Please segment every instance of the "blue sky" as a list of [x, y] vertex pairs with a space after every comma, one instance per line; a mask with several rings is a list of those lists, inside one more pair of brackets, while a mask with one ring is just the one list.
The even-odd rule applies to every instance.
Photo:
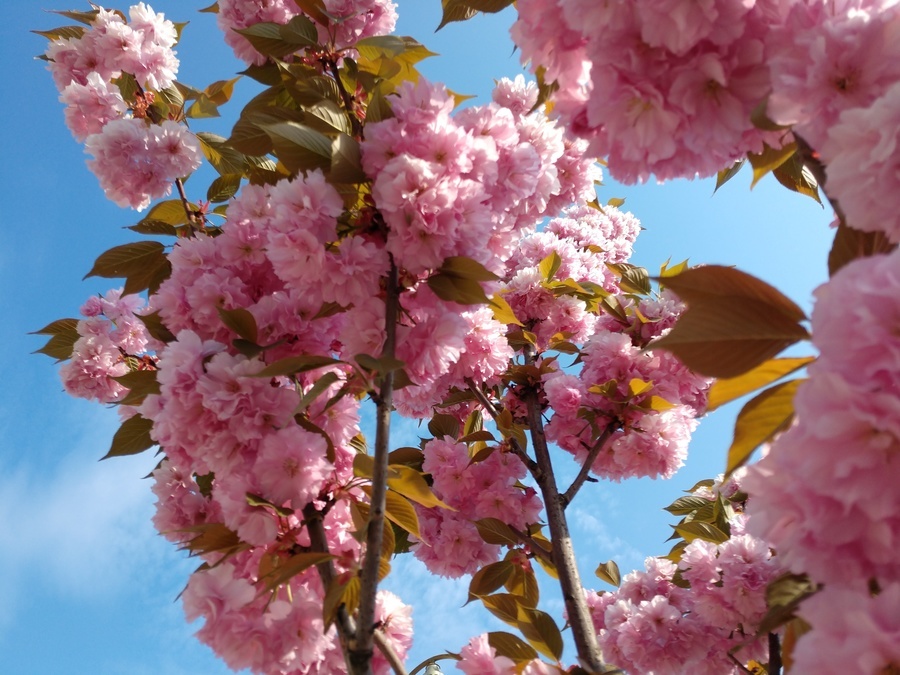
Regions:
[[[16, 675], [147, 674], [228, 673], [209, 650], [195, 641], [176, 599], [196, 561], [185, 561], [150, 525], [153, 499], [144, 477], [156, 462], [151, 455], [99, 463], [117, 424], [114, 412], [64, 395], [52, 360], [30, 353], [42, 345], [39, 337], [26, 335], [59, 317], [74, 316], [85, 297], [108, 289], [103, 280], [80, 281], [98, 253], [132, 238], [123, 228], [137, 221], [137, 215], [105, 201], [94, 177], [86, 170], [82, 148], [68, 135], [51, 77], [33, 57], [44, 49], [44, 39], [28, 32], [68, 22], [45, 13], [39, 3], [28, 0], [5, 13], [0, 44], [4, 104], [0, 109], [3, 157], [0, 203], [5, 243], [0, 249], [0, 301], [3, 356], [0, 360], [0, 662], [0, 671]], [[637, 241], [635, 261], [655, 271], [663, 260], [732, 264], [770, 281], [808, 310], [813, 288], [826, 279], [825, 259], [830, 242], [829, 212], [767, 179], [750, 192], [748, 172], [739, 175], [714, 196], [711, 180], [631, 187], [609, 184], [601, 188], [600, 198], [623, 197], [647, 229]], [[668, 517], [661, 509], [697, 480], [721, 472], [735, 410], [724, 409], [703, 422], [695, 436], [687, 466], [672, 480], [588, 485], [570, 509], [582, 572], [590, 586], [596, 564], [615, 557], [623, 571], [639, 566], [644, 556], [667, 551]], [[440, 0], [399, 0], [399, 33], [412, 35], [441, 56], [422, 63], [424, 74], [486, 101], [494, 78], [519, 73], [518, 58], [507, 35], [513, 12], [451, 25], [434, 35], [440, 16]], [[465, 582], [437, 583], [413, 560], [396, 561], [391, 587], [416, 607], [417, 641], [410, 664], [447, 649], [457, 650], [476, 632], [496, 628], [475, 605], [459, 610], [465, 599]], [[219, 38], [212, 15], [194, 12], [207, 4], [169, 1], [150, 3], [175, 21], [191, 20], [179, 49], [182, 64], [179, 80], [200, 87], [242, 69]], [[224, 107], [225, 123], [196, 126], [228, 135], [230, 107]], [[241, 82], [237, 96], [251, 95], [252, 85]], [[556, 613], [560, 604], [550, 600], [545, 608]], [[563, 457], [564, 475], [575, 467]]]

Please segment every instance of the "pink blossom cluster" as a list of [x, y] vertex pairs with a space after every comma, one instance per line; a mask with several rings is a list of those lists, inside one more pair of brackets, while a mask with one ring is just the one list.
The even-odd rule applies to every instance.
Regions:
[[516, 663], [507, 657], [498, 655], [496, 649], [491, 646], [487, 634], [482, 634], [471, 639], [460, 651], [456, 667], [468, 675], [549, 675], [559, 672], [557, 668], [548, 665], [538, 659], [532, 660], [521, 669], [517, 668]]
[[142, 2], [132, 6], [129, 10], [130, 23], [126, 23], [125, 17], [119, 12], [99, 8], [91, 25], [80, 38], [55, 39], [51, 42], [46, 52], [51, 73], [59, 90], [63, 92], [72, 84], [89, 85], [89, 74], [96, 72], [105, 83], [127, 72], [134, 76], [140, 86], [157, 91], [172, 86], [179, 64], [173, 49], [177, 41], [177, 33], [174, 24]]
[[538, 92], [522, 78], [499, 82], [493, 104], [469, 108], [451, 116], [455, 102], [444, 86], [421, 79], [417, 84], [404, 83], [392, 103], [394, 117], [367, 127], [366, 139], [362, 146], [363, 169], [374, 179], [372, 193], [389, 228], [387, 247], [399, 266], [416, 275], [439, 267], [446, 257], [466, 256], [498, 272], [523, 232], [531, 231], [544, 216], [557, 214], [564, 205], [592, 198], [593, 182], [600, 170], [583, 157], [584, 143], [565, 143], [562, 130], [540, 113], [527, 113]]
[[[820, 350], [820, 358], [809, 368], [810, 376], [795, 396], [796, 424], [777, 439], [766, 456], [750, 471], [744, 486], [753, 496], [751, 530], [771, 543], [786, 566], [798, 573], [805, 572], [824, 588], [817, 597], [804, 604], [802, 612], [814, 629], [799, 641], [797, 667], [814, 673], [819, 657], [811, 645], [821, 644], [836, 627], [825, 614], [833, 616], [847, 611], [870, 613], [865, 621], [890, 632], [898, 627], [880, 620], [881, 595], [870, 599], [872, 584], [886, 593], [900, 582], [900, 564], [895, 553], [900, 545], [900, 500], [896, 487], [900, 482], [900, 351], [896, 327], [900, 313], [900, 252], [850, 262], [815, 293], [817, 301], [812, 316], [813, 341]], [[882, 649], [871, 663], [851, 660], [853, 652], [847, 652], [846, 672], [880, 673], [889, 663], [898, 664], [895, 652], [890, 659]], [[816, 614], [814, 608], [832, 601], [832, 611]]]
[[591, 466], [595, 474], [613, 480], [642, 476], [670, 478], [684, 462], [691, 433], [697, 426], [696, 417], [704, 412], [710, 379], [693, 373], [670, 352], [645, 350], [648, 339], [666, 333], [683, 307], [667, 292], [658, 300], [643, 300], [631, 306], [622, 304], [629, 309], [630, 323], [606, 319], [582, 349], [582, 369], [576, 374], [559, 369], [544, 376], [544, 393], [554, 414], [546, 428], [547, 436], [582, 463], [587, 460], [596, 443], [603, 443]]
[[[557, 292], [576, 289], [578, 284], [593, 285], [608, 293], [618, 293], [618, 280], [606, 263], [625, 263], [631, 255], [633, 243], [640, 230], [640, 222], [631, 214], [610, 206], [602, 212], [586, 206], [575, 206], [566, 210], [560, 217], [551, 219], [545, 228], [522, 239], [508, 261], [503, 297], [509, 303], [517, 318], [535, 334], [540, 348], [546, 348], [556, 336], [560, 335], [573, 342], [582, 343], [594, 334], [600, 322], [596, 313], [589, 312], [586, 302], [573, 294]], [[559, 267], [552, 280], [545, 279], [540, 267], [541, 261], [555, 253], [559, 258]], [[576, 283], [575, 287], [554, 289], [547, 282], [568, 280]]]
[[84, 150], [94, 158], [87, 161], [88, 166], [97, 177], [107, 198], [120, 206], [129, 206], [139, 211], [148, 207], [153, 199], [170, 194], [175, 179], [187, 176], [200, 166], [203, 157], [198, 141], [183, 125], [167, 119], [158, 125], [149, 125], [144, 119], [120, 118], [108, 122], [100, 131], [87, 137]]
[[589, 0], [526, 0], [518, 4], [519, 18], [511, 32], [525, 59], [546, 69], [545, 80], [559, 82], [556, 109], [572, 132], [591, 141], [590, 151], [608, 157], [611, 174], [623, 182], [645, 181], [652, 172], [660, 180], [679, 176], [712, 175], [750, 151], [761, 152], [764, 142], [780, 147], [781, 136], [754, 128], [749, 115], [769, 91], [766, 39], [785, 2], [781, 0], [705, 0], [699, 4], [693, 0], [616, 0], [600, 3]]
[[[135, 369], [146, 367], [153, 368], [152, 364], [141, 361], [141, 357], [156, 344], [149, 335], [143, 323], [135, 313], [143, 308], [144, 300], [136, 295], [121, 296], [121, 290], [111, 290], [104, 296], [92, 297], [81, 307], [81, 313], [85, 318], [78, 322], [77, 331], [80, 336], [73, 346], [72, 358], [62, 365], [60, 373], [66, 392], [73, 396], [105, 403], [113, 403], [124, 397], [128, 390], [113, 378], [123, 376]], [[132, 358], [131, 365], [126, 360], [127, 356]]]
[[420, 522], [421, 539], [415, 547], [415, 554], [432, 573], [451, 578], [473, 573], [485, 565], [497, 561], [502, 547], [484, 542], [473, 522], [485, 518], [497, 519], [522, 531], [527, 530], [528, 525], [537, 523], [543, 505], [532, 487], [520, 488], [519, 481], [526, 476], [526, 468], [515, 454], [496, 448], [484, 461], [473, 462], [466, 444], [453, 441], [446, 438], [430, 440], [424, 447], [425, 459], [422, 470], [432, 476], [434, 493], [453, 509], [416, 507]]
[[744, 663], [751, 659], [768, 662], [766, 639], [753, 640], [761, 620], [767, 614], [766, 586], [783, 572], [781, 561], [774, 557], [767, 544], [745, 532], [747, 517], [737, 512], [730, 522], [731, 537], [719, 545], [698, 538], [688, 544], [677, 564], [665, 558], [647, 558], [644, 570], [626, 574], [616, 592], [588, 593], [588, 602], [605, 660], [631, 672], [676, 675], [687, 672], [710, 675], [742, 672], [728, 656], [731, 651]]
[[[388, 34], [393, 31], [397, 17], [395, 4], [389, 0], [323, 0], [322, 5], [326, 13], [333, 20], [327, 26], [317, 25], [319, 42], [339, 50], [350, 48], [358, 41], [364, 38]], [[255, 49], [248, 39], [236, 31], [263, 22], [286, 25], [294, 17], [303, 13], [293, 0], [219, 0], [217, 24], [224, 34], [226, 43], [233, 49], [237, 57], [248, 63], [260, 65], [266, 61], [266, 56]]]

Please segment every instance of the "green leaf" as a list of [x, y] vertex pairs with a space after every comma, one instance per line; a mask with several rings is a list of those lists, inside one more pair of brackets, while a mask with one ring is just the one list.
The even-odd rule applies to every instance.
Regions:
[[240, 187], [242, 178], [241, 174], [227, 174], [217, 177], [211, 184], [207, 192], [207, 200], [212, 203], [224, 202], [232, 198], [238, 191]]
[[149, 334], [154, 338], [162, 342], [167, 343], [174, 341], [175, 337], [164, 324], [158, 310], [156, 313], [141, 315], [136, 315], [139, 320], [144, 324]]
[[211, 553], [225, 553], [227, 558], [241, 550], [249, 548], [249, 545], [242, 542], [237, 534], [222, 523], [204, 523], [199, 525], [191, 526], [178, 530], [184, 532], [198, 533], [197, 535], [182, 545], [180, 550], [187, 550], [191, 556], [201, 555]]
[[611, 560], [607, 562], [600, 564], [595, 571], [596, 576], [602, 580], [616, 587], [620, 585], [621, 581], [621, 577], [619, 569], [615, 561]]
[[486, 596], [503, 587], [506, 582], [512, 575], [515, 564], [507, 560], [502, 560], [484, 566], [473, 575], [469, 586], [467, 603], [475, 599]]
[[710, 504], [710, 500], [699, 496], [689, 495], [680, 498], [664, 509], [674, 515], [682, 516], [691, 514], [698, 510]]
[[502, 324], [508, 325], [511, 324], [525, 327], [523, 323], [517, 319], [513, 310], [507, 301], [499, 294], [494, 294], [489, 301], [493, 314], [495, 320]]
[[439, 507], [451, 510], [455, 510], [436, 496], [422, 476], [420, 472], [410, 467], [402, 465], [392, 465], [390, 469], [391, 473], [388, 477], [387, 484], [390, 489], [407, 498], [427, 508]]
[[497, 276], [473, 259], [460, 256], [455, 256], [445, 259], [440, 269], [428, 278], [427, 282], [432, 291], [439, 297], [444, 300], [467, 305], [488, 303], [489, 301], [480, 282], [498, 280]]
[[248, 40], [254, 48], [262, 54], [277, 59], [281, 59], [302, 49], [309, 47], [317, 46], [317, 31], [311, 21], [303, 15], [297, 15], [286, 25], [268, 22], [258, 23], [243, 29], [233, 29]]
[[[80, 337], [75, 326], [64, 330], [61, 323], [57, 332], [51, 334], [51, 337], [46, 344], [34, 352], [47, 355], [59, 361], [67, 360], [71, 357], [75, 344]], [[44, 329], [45, 331], [59, 322], [55, 322]], [[72, 320], [75, 321], [77, 327], [77, 320]]]
[[212, 5], [206, 7], [197, 11], [204, 13], [219, 13], [219, 7], [218, 2], [214, 2]]
[[797, 144], [794, 142], [777, 149], [771, 148], [768, 144], [764, 144], [763, 152], [759, 154], [748, 153], [748, 159], [753, 169], [753, 179], [751, 184], [751, 188], [755, 186], [762, 177], [778, 168], [794, 155], [797, 150]]
[[717, 173], [716, 182], [714, 193], [721, 187], [739, 173], [745, 164], [746, 160], [742, 158], [736, 162], [729, 168], [721, 170]]
[[332, 153], [331, 166], [328, 174], [329, 182], [334, 183], [348, 183], [357, 184], [367, 182], [369, 179], [362, 169], [359, 143], [353, 138], [345, 133], [341, 133], [332, 141]]
[[494, 518], [486, 518], [475, 521], [473, 521], [482, 539], [488, 544], [514, 546], [520, 543], [519, 539], [508, 524]]
[[279, 506], [259, 495], [247, 492], [245, 496], [247, 504], [252, 507], [258, 507], [266, 509], [279, 516], [286, 518], [292, 516], [294, 513], [293, 509], [283, 507]]
[[370, 94], [366, 110], [366, 123], [372, 123], [388, 119], [394, 116], [393, 111], [387, 98], [387, 94], [391, 92], [389, 83], [380, 82], [375, 87]]
[[781, 358], [768, 360], [755, 368], [737, 377], [716, 380], [710, 387], [706, 411], [710, 412], [725, 404], [774, 382], [804, 367], [815, 360], [815, 357], [801, 357], [797, 358]]
[[327, 136], [307, 126], [294, 122], [279, 122], [264, 125], [261, 127], [269, 136], [273, 144], [275, 153], [281, 162], [291, 171], [304, 171], [318, 168], [324, 170], [331, 166], [332, 142]]
[[254, 316], [247, 310], [243, 308], [237, 308], [229, 310], [221, 308], [217, 308], [218, 313], [224, 324], [239, 336], [255, 344], [258, 338], [258, 328]]
[[223, 137], [207, 132], [199, 132], [195, 134], [200, 143], [202, 152], [213, 167], [220, 175], [241, 174], [245, 172], [247, 161], [244, 155], [228, 145]]
[[459, 433], [459, 422], [455, 416], [442, 413], [436, 413], [428, 423], [428, 430], [434, 438], [438, 439], [444, 437], [456, 439]]
[[819, 590], [815, 584], [805, 575], [787, 573], [769, 583], [766, 592], [767, 605], [770, 609], [762, 620], [758, 629], [758, 634], [764, 634], [775, 631], [779, 627], [793, 618], [797, 609], [803, 600], [808, 598]]
[[313, 355], [302, 355], [298, 356], [287, 357], [274, 362], [259, 372], [255, 374], [255, 377], [265, 377], [288, 376], [324, 367], [337, 365], [345, 362], [328, 357]]
[[799, 156], [796, 152], [786, 161], [773, 170], [774, 177], [786, 188], [814, 199], [817, 203], [822, 204], [818, 191], [818, 183], [811, 171], [802, 164]]
[[174, 236], [178, 236], [178, 229], [174, 226], [159, 220], [149, 220], [145, 219], [140, 221], [135, 225], [125, 228], [138, 233], [147, 235]]
[[800, 323], [805, 317], [801, 309], [775, 288], [750, 275], [728, 267], [711, 265], [690, 269], [676, 276], [666, 278], [666, 283], [687, 305], [687, 309], [669, 334], [651, 343], [650, 349], [662, 348], [674, 352], [691, 370], [714, 377], [731, 378], [740, 375], [763, 363], [797, 341], [809, 338], [809, 334]]
[[729, 539], [729, 535], [710, 523], [697, 521], [696, 520], [681, 524], [675, 528], [676, 533], [682, 537], [689, 543], [696, 539], [700, 539], [717, 544], [723, 543]]
[[80, 320], [73, 318], [66, 318], [56, 320], [45, 326], [41, 329], [30, 333], [40, 335], [55, 335], [70, 334], [74, 332], [77, 334], [77, 326]]
[[294, 577], [313, 566], [332, 560], [334, 556], [326, 553], [312, 552], [303, 552], [292, 555], [258, 580], [264, 583], [264, 591], [271, 592]]
[[776, 385], [764, 391], [749, 401], [739, 413], [735, 426], [734, 438], [728, 453], [726, 474], [730, 474], [736, 469], [745, 464], [755, 449], [789, 426], [793, 418], [794, 412], [793, 400], [797, 389], [804, 380], [796, 379]]
[[147, 395], [160, 393], [160, 386], [157, 380], [157, 370], [136, 370], [117, 377], [111, 378], [130, 390], [124, 399], [117, 402], [122, 405], [138, 405], [145, 399]]
[[163, 244], [155, 241], [142, 241], [114, 247], [99, 256], [85, 278], [96, 276], [107, 278], [126, 277], [123, 295], [136, 293], [149, 288], [153, 290], [171, 273], [171, 266], [164, 252], [165, 248]]
[[519, 621], [518, 626], [526, 639], [540, 652], [546, 656], [558, 662], [563, 652], [563, 640], [560, 630], [551, 616], [545, 612], [529, 608], [523, 608], [522, 612], [527, 619]]
[[63, 26], [57, 28], [45, 31], [32, 30], [31, 32], [42, 36], [50, 40], [61, 40], [72, 39], [77, 40], [82, 38], [86, 30], [83, 26]]
[[538, 266], [539, 271], [543, 279], [546, 281], [552, 280], [561, 265], [561, 258], [558, 253], [554, 250], [541, 261]]
[[218, 105], [204, 94], [200, 95], [185, 112], [185, 116], [192, 119], [203, 119], [219, 117]]
[[[177, 226], [187, 224], [189, 220], [183, 204], [180, 200], [174, 199], [161, 202], [153, 206], [139, 224], [150, 221], [159, 221], [173, 226]], [[189, 209], [196, 210], [197, 206], [193, 204], [189, 204]]]
[[125, 420], [115, 434], [109, 452], [101, 459], [138, 454], [156, 445], [150, 434], [153, 425], [152, 421], [139, 415], [136, 415]]
[[302, 12], [318, 23], [324, 26], [331, 26], [331, 20], [326, 12], [324, 4], [322, 0], [294, 0], [295, 4], [300, 8]]
[[478, 11], [489, 13], [497, 13], [514, 4], [514, 0], [464, 0], [465, 4]]
[[832, 276], [845, 265], [856, 259], [884, 253], [889, 253], [896, 249], [897, 245], [890, 242], [884, 232], [866, 232], [855, 229], [843, 223], [839, 223], [828, 259], [829, 276]]
[[[87, 25], [91, 25], [94, 21], [99, 13], [100, 12], [96, 9], [89, 11], [72, 11], [50, 10], [51, 13], [60, 15]], [[118, 13], [121, 17], [121, 12]]]
[[389, 490], [386, 494], [385, 516], [392, 522], [405, 531], [421, 539], [418, 520], [415, 510], [407, 499], [398, 493]]
[[644, 268], [626, 263], [606, 263], [606, 266], [619, 277], [619, 286], [626, 292], [648, 295], [651, 291], [649, 272]]
[[339, 377], [333, 370], [322, 375], [315, 383], [302, 397], [294, 411], [295, 415], [303, 412], [325, 391], [333, 384], [339, 380]]
[[519, 604], [514, 596], [503, 593], [486, 596], [481, 598], [483, 604], [489, 612], [506, 623], [519, 627]]
[[[507, 580], [504, 585], [508, 592], [517, 597], [519, 602], [523, 607], [536, 608], [539, 601], [539, 590], [533, 570], [529, 567], [527, 569], [520, 564], [513, 563], [513, 573]], [[511, 550], [506, 558], [508, 558], [513, 555], [519, 555]]]
[[477, 14], [479, 11], [471, 7], [463, 0], [442, 0], [442, 6], [443, 12], [441, 21], [436, 31], [438, 31], [449, 23], [468, 20]]
[[502, 656], [511, 659], [517, 664], [523, 664], [538, 658], [537, 652], [528, 644], [515, 635], [505, 632], [500, 631], [488, 633], [488, 643], [496, 650], [497, 656]]

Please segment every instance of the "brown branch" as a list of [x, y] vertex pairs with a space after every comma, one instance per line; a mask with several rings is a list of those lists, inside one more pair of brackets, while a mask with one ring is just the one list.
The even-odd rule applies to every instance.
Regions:
[[[308, 504], [303, 510], [304, 519], [309, 533], [310, 541], [310, 549], [315, 552], [330, 553], [326, 534], [323, 525], [323, 514], [317, 510], [313, 504]], [[356, 628], [345, 607], [341, 605], [337, 611], [335, 621], [343, 654], [346, 664], [350, 665], [350, 644], [353, 639]], [[335, 573], [332, 561], [328, 560], [316, 566], [326, 594], [334, 582], [335, 578]]]
[[[369, 521], [367, 526], [366, 547], [361, 574], [361, 588], [357, 624], [356, 639], [350, 651], [352, 672], [358, 675], [370, 673], [375, 629], [375, 607], [380, 565], [386, 502], [389, 443], [394, 379], [394, 370], [389, 370], [381, 375], [378, 392], [374, 397], [376, 401], [376, 435]], [[393, 360], [396, 346], [396, 328], [399, 311], [399, 276], [397, 268], [392, 259], [386, 290], [385, 328], [386, 336], [381, 358]]]
[[362, 140], [363, 136], [363, 127], [361, 122], [354, 111], [354, 102], [353, 98], [344, 86], [340, 76], [336, 61], [332, 58], [323, 58], [321, 62], [327, 68], [334, 79], [346, 110], [349, 116], [353, 135], [357, 140]]
[[385, 657], [392, 669], [396, 675], [408, 675], [404, 665], [399, 656], [388, 641], [382, 631], [376, 630], [374, 634], [374, 641], [376, 646]]
[[[537, 390], [531, 387], [523, 397], [527, 407], [529, 427], [539, 470], [534, 476], [541, 490], [545, 506], [553, 549], [554, 563], [558, 573], [560, 585], [579, 661], [583, 668], [593, 673], [601, 673], [608, 670], [603, 663], [595, 632], [578, 571], [574, 550], [565, 514], [563, 502], [556, 483], [548, 444], [544, 432]], [[534, 349], [530, 346], [525, 346], [526, 364], [533, 365], [535, 360]]]
[[183, 182], [181, 178], [175, 179], [175, 184], [178, 191], [181, 202], [189, 222], [192, 233], [195, 228], [202, 228], [205, 222], [205, 219], [191, 208], [191, 205], [186, 195]]
[[540, 558], [545, 562], [553, 566], [554, 562], [552, 552], [548, 551], [541, 546], [541, 544], [530, 535], [511, 526], [509, 526], [511, 530], [521, 542], [529, 546], [536, 557]]
[[779, 636], [775, 633], [770, 632], [768, 636], [769, 655], [768, 670], [768, 675], [781, 675], [783, 666]]
[[[466, 382], [470, 390], [495, 422], [499, 415], [498, 411], [491, 401], [487, 397], [484, 393], [470, 378], [466, 378]], [[514, 437], [509, 437], [508, 442], [510, 447], [523, 463], [532, 475], [539, 471], [539, 467], [531, 458]]]
[[588, 480], [590, 470], [593, 463], [611, 436], [619, 427], [619, 423], [609, 423], [590, 450], [577, 476], [567, 490], [561, 495], [562, 507], [565, 509], [572, 501], [586, 480]]

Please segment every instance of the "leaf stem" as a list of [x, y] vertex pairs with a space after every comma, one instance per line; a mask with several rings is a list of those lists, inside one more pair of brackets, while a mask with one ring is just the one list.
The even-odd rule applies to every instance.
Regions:
[[361, 122], [354, 111], [354, 103], [353, 98], [346, 89], [341, 79], [339, 70], [336, 61], [332, 58], [323, 58], [322, 63], [329, 71], [335, 81], [337, 86], [346, 110], [349, 116], [354, 138], [361, 141], [363, 137], [363, 127]]
[[[358, 675], [370, 674], [375, 628], [375, 607], [385, 518], [390, 428], [394, 379], [394, 370], [381, 374], [378, 393], [374, 396], [376, 403], [376, 433], [369, 522], [367, 526], [366, 547], [361, 574], [361, 586], [356, 635], [350, 654], [352, 672]], [[399, 272], [392, 258], [387, 280], [385, 318], [385, 341], [381, 356], [382, 359], [393, 359], [396, 351], [396, 328], [399, 311]]]

